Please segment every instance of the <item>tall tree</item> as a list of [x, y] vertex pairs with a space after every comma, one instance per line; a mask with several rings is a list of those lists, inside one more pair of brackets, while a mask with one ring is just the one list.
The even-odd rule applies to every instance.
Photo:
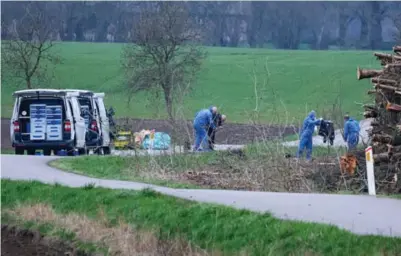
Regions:
[[123, 66], [126, 72], [127, 83], [132, 93], [144, 90], [149, 90], [154, 89], [161, 90], [163, 94], [168, 116], [171, 121], [175, 121], [174, 108], [174, 104], [175, 96], [182, 92], [182, 88], [191, 83], [200, 67], [205, 54], [202, 50], [196, 43], [200, 41], [201, 37], [200, 31], [194, 27], [188, 14], [187, 6], [183, 3], [167, 2], [158, 2], [154, 8], [147, 8], [142, 10], [139, 22], [137, 22], [132, 31], [132, 43], [125, 47], [123, 53]]
[[306, 19], [305, 14], [309, 10], [304, 10], [302, 7], [304, 3], [298, 2], [272, 2], [269, 9], [269, 22], [274, 29], [272, 35], [273, 42], [277, 48], [286, 49], [298, 49], [301, 39], [301, 33], [305, 25]]
[[53, 65], [59, 63], [59, 58], [52, 51], [57, 32], [58, 25], [56, 15], [52, 10], [52, 3], [40, 2], [33, 2], [25, 6], [25, 14], [17, 23], [8, 36], [8, 40], [2, 42], [2, 62], [4, 71], [2, 73], [24, 81], [29, 90], [34, 86], [32, 84], [34, 79], [42, 79], [47, 78], [49, 72], [48, 68]]

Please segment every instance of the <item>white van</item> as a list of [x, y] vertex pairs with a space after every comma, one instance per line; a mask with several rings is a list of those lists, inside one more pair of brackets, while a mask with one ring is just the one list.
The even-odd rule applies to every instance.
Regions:
[[103, 150], [103, 154], [107, 155], [111, 153], [111, 149], [110, 144], [111, 146], [110, 133], [110, 127], [109, 120], [105, 106], [104, 102], [104, 98], [105, 94], [103, 93], [94, 93], [94, 99], [96, 108], [98, 111], [100, 121], [101, 139], [101, 145]]
[[15, 101], [10, 126], [10, 138], [16, 154], [23, 155], [26, 149], [29, 155], [34, 155], [36, 150], [43, 150], [44, 155], [51, 155], [51, 151], [57, 151], [62, 149], [67, 150], [68, 154], [73, 154], [73, 150], [78, 150], [80, 154], [86, 153], [86, 145], [85, 136], [86, 132], [85, 121], [82, 115], [78, 99], [79, 93], [75, 92], [68, 92], [63, 90], [43, 89], [31, 89], [29, 90], [22, 90], [14, 92]]
[[86, 131], [86, 146], [87, 150], [92, 149], [97, 153], [101, 153], [102, 141], [102, 130], [100, 126], [101, 121], [100, 119], [98, 106], [95, 102], [94, 93], [88, 90], [70, 89], [66, 89], [63, 91], [78, 93], [77, 97], [85, 121]]

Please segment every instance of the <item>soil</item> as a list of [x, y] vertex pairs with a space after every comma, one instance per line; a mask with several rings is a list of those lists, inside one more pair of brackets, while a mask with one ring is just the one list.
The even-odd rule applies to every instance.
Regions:
[[41, 235], [38, 231], [32, 231], [2, 224], [1, 227], [1, 255], [4, 256], [40, 256], [64, 256], [68, 255], [73, 256], [88, 256], [91, 255], [76, 249], [72, 246], [64, 242], [55, 240], [56, 239], [50, 239]]
[[[216, 134], [216, 144], [230, 144], [239, 145], [252, 143], [259, 140], [279, 138], [295, 133], [295, 129], [291, 127], [284, 128], [276, 125], [258, 125], [246, 124], [226, 123]], [[144, 129], [154, 129], [160, 132], [165, 132], [178, 139], [181, 143], [185, 140], [193, 141], [193, 130], [191, 121], [182, 121], [178, 124], [179, 128], [175, 132], [178, 136], [173, 135], [174, 128], [165, 120], [137, 119], [117, 119], [116, 123], [122, 126], [125, 126], [135, 132]], [[12, 149], [10, 138], [10, 119], [6, 118], [1, 118], [1, 149]]]

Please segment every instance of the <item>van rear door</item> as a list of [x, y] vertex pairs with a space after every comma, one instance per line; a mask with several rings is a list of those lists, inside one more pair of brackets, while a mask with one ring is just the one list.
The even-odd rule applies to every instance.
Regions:
[[18, 97], [17, 97], [14, 102], [14, 106], [12, 116], [10, 122], [10, 137], [11, 143], [13, 142], [14, 134], [14, 121], [17, 121], [18, 119], [18, 115], [19, 101]]
[[72, 110], [73, 120], [70, 120], [73, 122], [75, 133], [76, 142], [77, 142], [76, 146], [80, 148], [86, 147], [85, 146], [85, 141], [86, 127], [84, 118], [81, 115], [81, 109], [77, 98], [75, 97], [67, 97], [68, 105], [69, 103]]
[[109, 121], [104, 103], [103, 96], [104, 98], [104, 93], [95, 93], [94, 96], [95, 101], [97, 109], [98, 109], [99, 113], [100, 124], [102, 133], [103, 141], [103, 145], [107, 147], [110, 143], [110, 128]]

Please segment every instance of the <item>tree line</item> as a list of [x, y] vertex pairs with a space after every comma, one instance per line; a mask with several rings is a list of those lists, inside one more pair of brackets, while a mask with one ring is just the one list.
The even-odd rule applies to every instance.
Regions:
[[[180, 3], [195, 25], [204, 27], [205, 35], [201, 44], [209, 46], [246, 47], [261, 48], [269, 45], [281, 49], [299, 49], [303, 43], [314, 49], [327, 49], [332, 46], [344, 49], [380, 49], [399, 41], [401, 28], [401, 2], [381, 2], [377, 1], [359, 2], [246, 2], [229, 2], [225, 1], [199, 2], [188, 1]], [[149, 8], [157, 8], [156, 2], [108, 2], [79, 1], [75, 2], [41, 2], [51, 18], [55, 29], [52, 35], [55, 40], [66, 41], [113, 42], [130, 42], [133, 33], [132, 28], [138, 23], [142, 10]], [[31, 2], [2, 2], [2, 39], [11, 38], [19, 26], [23, 26], [26, 8]]]
[[[356, 46], [360, 48], [381, 48], [383, 41], [383, 19], [390, 20], [393, 31], [391, 38], [395, 41], [400, 39], [399, 34], [401, 12], [397, 8], [401, 5], [396, 2], [210, 2], [38, 2], [2, 2], [2, 78], [9, 77], [26, 84], [26, 88], [34, 88], [36, 84], [47, 79], [55, 65], [63, 61], [52, 48], [59, 41], [94, 41], [125, 42], [122, 53], [122, 67], [125, 73], [125, 84], [131, 95], [141, 91], [151, 92], [152, 100], [162, 94], [170, 121], [174, 122], [182, 109], [178, 108], [195, 83], [197, 74], [206, 56], [203, 46], [208, 45], [237, 47], [242, 45], [250, 47], [265, 47], [268, 42], [281, 49], [298, 49], [302, 43], [309, 43], [313, 49], [327, 49], [330, 44], [345, 47]], [[351, 41], [346, 37], [350, 24], [357, 19], [361, 22], [360, 33], [356, 41]]]

